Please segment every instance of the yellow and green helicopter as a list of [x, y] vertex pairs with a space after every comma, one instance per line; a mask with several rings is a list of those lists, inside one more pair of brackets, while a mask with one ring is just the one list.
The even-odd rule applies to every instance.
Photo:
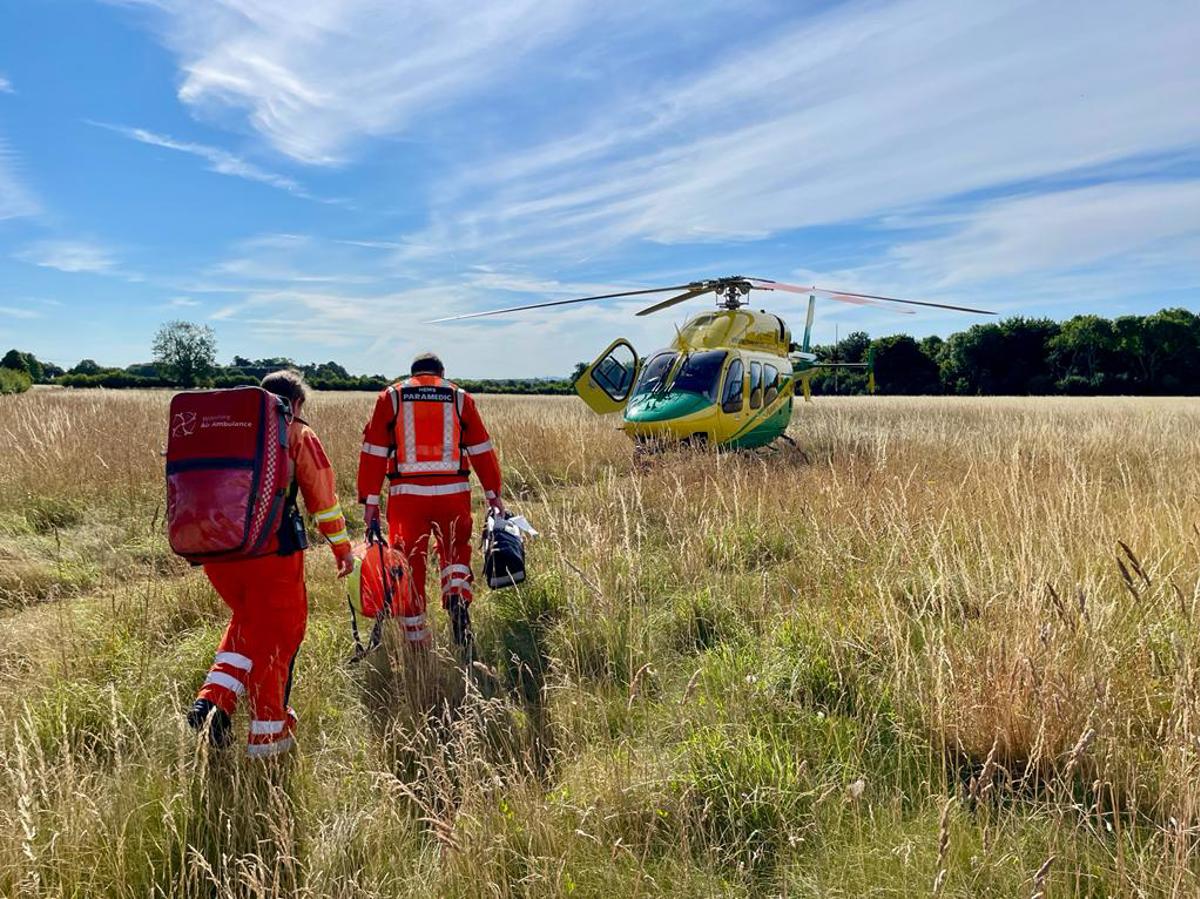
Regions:
[[[591, 409], [600, 414], [622, 413], [622, 429], [639, 444], [669, 442], [704, 444], [730, 448], [758, 448], [783, 436], [790, 421], [797, 384], [807, 401], [812, 376], [821, 368], [866, 368], [869, 391], [874, 392], [873, 355], [861, 363], [820, 362], [811, 349], [811, 335], [817, 295], [857, 305], [877, 305], [912, 314], [911, 305], [990, 315], [995, 314], [981, 309], [789, 284], [762, 278], [731, 276], [676, 285], [532, 304], [438, 319], [442, 322], [634, 296], [683, 291], [637, 312], [641, 317], [712, 292], [716, 297], [717, 309], [692, 316], [677, 332], [671, 345], [643, 359], [626, 338], [617, 339], [575, 379], [575, 390]], [[790, 329], [781, 316], [748, 308], [749, 296], [752, 290], [808, 294], [809, 300], [802, 342], [794, 344]]]

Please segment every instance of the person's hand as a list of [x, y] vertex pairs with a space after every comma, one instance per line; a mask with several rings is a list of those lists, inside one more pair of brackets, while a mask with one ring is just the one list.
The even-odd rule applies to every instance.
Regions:
[[506, 511], [503, 501], [498, 495], [487, 500], [489, 507], [494, 510], [499, 517], [504, 517]]
[[354, 558], [349, 544], [338, 544], [334, 549], [335, 560], [338, 578], [343, 578], [351, 574], [354, 569]]
[[375, 528], [379, 526], [380, 518], [380, 506], [377, 504], [364, 504], [364, 511], [363, 516], [365, 529], [368, 534]]

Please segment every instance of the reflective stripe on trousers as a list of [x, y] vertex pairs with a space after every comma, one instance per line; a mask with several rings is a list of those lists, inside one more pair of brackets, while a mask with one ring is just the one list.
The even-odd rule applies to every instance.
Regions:
[[447, 484], [431, 485], [403, 482], [392, 484], [389, 488], [389, 495], [406, 495], [427, 497], [444, 496], [470, 492], [471, 486], [469, 481], [464, 480]]

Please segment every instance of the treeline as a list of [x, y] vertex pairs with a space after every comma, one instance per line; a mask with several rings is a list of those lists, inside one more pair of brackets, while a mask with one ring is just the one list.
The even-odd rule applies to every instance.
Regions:
[[[210, 387], [222, 388], [256, 384], [268, 373], [285, 367], [301, 371], [312, 388], [325, 391], [379, 391], [399, 379], [378, 375], [354, 376], [336, 362], [302, 364], [285, 357], [252, 360], [235, 355], [231, 366], [210, 366], [195, 378], [181, 377], [172, 366], [154, 362], [137, 363], [123, 368], [103, 367], [91, 359], [84, 359], [68, 370], [38, 360], [31, 354], [11, 350], [0, 363], [0, 393], [18, 393], [35, 383], [75, 388], [105, 388], [110, 389]], [[491, 393], [536, 395], [573, 393], [570, 380], [565, 379], [460, 379], [455, 382], [473, 393]]]
[[[240, 384], [256, 383], [269, 372], [285, 368], [291, 368], [301, 371], [310, 385], [319, 390], [342, 391], [379, 391], [396, 382], [401, 376], [390, 378], [383, 375], [355, 376], [336, 362], [302, 365], [283, 357], [255, 360], [234, 356], [233, 365], [222, 370], [214, 380], [214, 386], [236, 386]], [[565, 394], [573, 392], [567, 379], [487, 379], [483, 380], [455, 379], [455, 382], [469, 391], [477, 393]]]
[[[1083, 314], [1059, 323], [1045, 318], [1014, 317], [995, 323], [974, 325], [945, 339], [935, 336], [917, 340], [905, 334], [871, 340], [864, 332], [854, 332], [834, 345], [817, 346], [814, 350], [822, 361], [865, 362], [873, 348], [878, 391], [885, 394], [1008, 395], [1192, 395], [1200, 393], [1200, 316], [1179, 307], [1148, 314], [1108, 318]], [[811, 379], [814, 393], [856, 394], [867, 392], [865, 370], [822, 371]]]
[[[885, 394], [1008, 395], [1163, 395], [1200, 393], [1200, 316], [1179, 307], [1148, 314], [1108, 318], [1083, 314], [1060, 323], [1046, 318], [1011, 317], [997, 323], [979, 324], [944, 338], [933, 336], [918, 340], [902, 334], [872, 340], [865, 332], [853, 332], [835, 344], [817, 346], [814, 351], [822, 362], [862, 363], [873, 353], [878, 390]], [[356, 376], [336, 362], [299, 364], [284, 356], [253, 360], [235, 355], [231, 365], [220, 366], [215, 363], [215, 340], [210, 329], [184, 322], [166, 324], [154, 340], [155, 361], [108, 369], [87, 358], [67, 371], [14, 348], [0, 360], [0, 393], [22, 392], [35, 382], [70, 387], [139, 388], [230, 387], [257, 383], [266, 373], [283, 368], [299, 369], [315, 389], [377, 391], [396, 380], [382, 375]], [[475, 393], [571, 394], [574, 379], [586, 366], [580, 363], [572, 376], [561, 379], [458, 380], [458, 384]], [[815, 393], [857, 394], [866, 392], [867, 374], [863, 369], [820, 370], [811, 381]]]

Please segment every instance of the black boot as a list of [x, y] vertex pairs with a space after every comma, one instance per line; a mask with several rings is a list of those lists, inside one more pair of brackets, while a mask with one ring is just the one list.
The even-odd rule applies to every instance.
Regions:
[[223, 709], [206, 699], [197, 699], [185, 717], [190, 728], [200, 733], [207, 727], [210, 744], [216, 747], [223, 747], [228, 746], [232, 738], [230, 717]]
[[473, 640], [469, 611], [469, 605], [459, 594], [451, 594], [448, 599], [447, 608], [452, 627], [453, 642], [460, 647], [467, 648], [471, 647]]

